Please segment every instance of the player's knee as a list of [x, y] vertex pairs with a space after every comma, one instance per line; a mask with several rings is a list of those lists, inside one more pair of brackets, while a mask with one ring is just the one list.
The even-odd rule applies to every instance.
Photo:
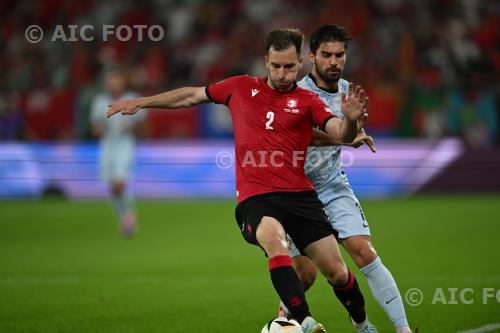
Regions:
[[343, 262], [340, 262], [331, 267], [331, 269], [324, 274], [327, 279], [331, 285], [336, 286], [342, 286], [346, 284], [348, 280], [348, 275], [349, 273], [347, 268]]
[[286, 239], [286, 235], [281, 225], [275, 220], [267, 220], [264, 218], [259, 225], [256, 232], [256, 238], [258, 243], [265, 251], [269, 257], [280, 255], [288, 255], [288, 245]]
[[111, 188], [112, 188], [113, 195], [117, 196], [122, 194], [125, 189], [125, 183], [121, 181], [114, 181], [112, 184]]
[[352, 247], [350, 252], [353, 259], [358, 267], [361, 268], [366, 266], [373, 262], [378, 256], [376, 252], [371, 243], [372, 242], [366, 241], [368, 242], [361, 242], [355, 246]]

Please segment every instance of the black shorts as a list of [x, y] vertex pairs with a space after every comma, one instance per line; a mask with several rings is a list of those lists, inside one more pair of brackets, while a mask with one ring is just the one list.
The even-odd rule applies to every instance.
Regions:
[[273, 217], [281, 223], [287, 233], [292, 239], [299, 251], [303, 254], [303, 250], [310, 244], [327, 236], [335, 234], [316, 192], [312, 191], [292, 192], [278, 192], [268, 193], [251, 197], [238, 204], [235, 211], [236, 220], [244, 238], [249, 243], [258, 245], [256, 238], [256, 229], [264, 216]]

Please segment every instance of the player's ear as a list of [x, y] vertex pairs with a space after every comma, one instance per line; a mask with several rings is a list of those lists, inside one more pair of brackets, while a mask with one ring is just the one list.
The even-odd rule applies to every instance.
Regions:
[[299, 61], [298, 70], [299, 70], [301, 69], [303, 65], [304, 59], [301, 55]]
[[314, 64], [314, 62], [315, 54], [312, 52], [310, 50], [308, 54], [310, 62], [313, 64]]
[[264, 59], [265, 57], [265, 65], [268, 70], [269, 68], [269, 59], [267, 55], [265, 55]]

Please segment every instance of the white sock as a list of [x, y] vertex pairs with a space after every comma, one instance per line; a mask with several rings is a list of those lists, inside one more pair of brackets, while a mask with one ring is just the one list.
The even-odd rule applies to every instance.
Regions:
[[353, 325], [356, 329], [364, 329], [368, 324], [368, 317], [366, 316], [365, 320], [361, 323], [356, 323], [351, 317], [351, 321]]
[[132, 211], [133, 204], [133, 200], [131, 195], [125, 192], [118, 196], [112, 196], [112, 201], [115, 212], [120, 222], [121, 222], [124, 216], [128, 213]]
[[380, 258], [377, 259], [368, 265], [360, 269], [365, 276], [374, 297], [379, 304], [384, 310], [396, 329], [397, 330], [408, 327], [408, 322], [406, 316], [402, 299], [394, 278], [387, 268], [381, 262]]

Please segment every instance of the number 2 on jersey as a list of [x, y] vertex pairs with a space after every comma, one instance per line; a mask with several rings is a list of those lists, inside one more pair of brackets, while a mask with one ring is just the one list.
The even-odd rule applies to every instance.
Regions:
[[266, 116], [266, 120], [267, 118], [268, 120], [265, 125], [266, 125], [266, 130], [273, 130], [273, 127], [271, 125], [274, 120], [274, 112], [270, 111], [269, 111]]

